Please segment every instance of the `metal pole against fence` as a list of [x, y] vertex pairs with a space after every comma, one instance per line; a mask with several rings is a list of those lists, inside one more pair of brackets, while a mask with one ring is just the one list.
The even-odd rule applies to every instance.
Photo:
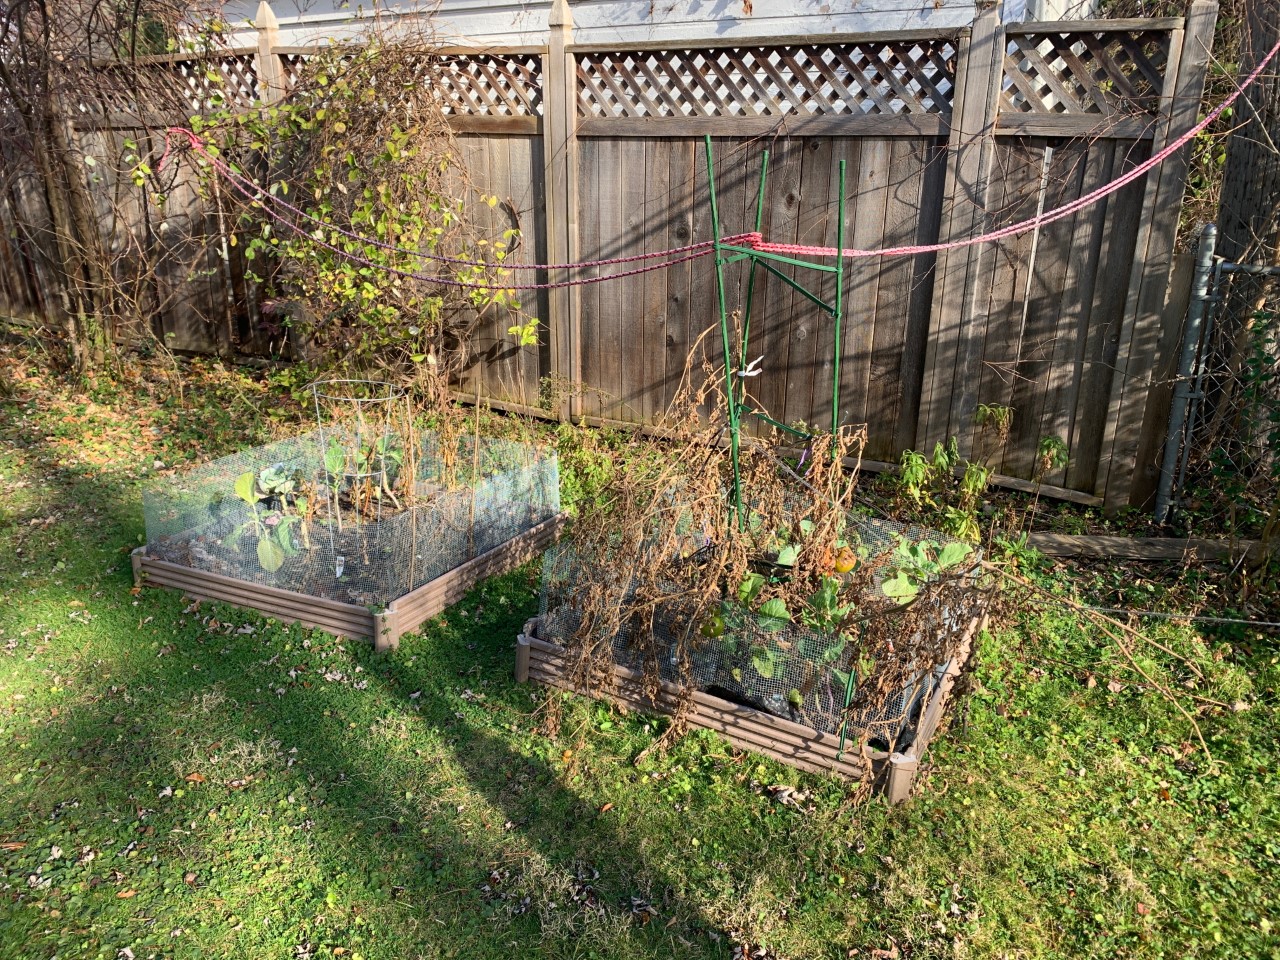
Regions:
[[1176, 383], [1170, 415], [1169, 428], [1165, 444], [1156, 499], [1155, 518], [1158, 523], [1166, 522], [1171, 509], [1175, 477], [1178, 473], [1179, 456], [1183, 453], [1183, 442], [1189, 405], [1193, 396], [1192, 377], [1200, 350], [1201, 330], [1206, 306], [1210, 273], [1213, 268], [1213, 255], [1216, 245], [1217, 230], [1215, 225], [1209, 224], [1203, 228], [1199, 243]]

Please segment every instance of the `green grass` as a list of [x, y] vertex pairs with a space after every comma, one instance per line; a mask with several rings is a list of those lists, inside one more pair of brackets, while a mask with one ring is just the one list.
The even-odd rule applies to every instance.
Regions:
[[[215, 456], [277, 430], [257, 419], [265, 389], [209, 367], [193, 372], [185, 403], [104, 391], [77, 396], [10, 358], [0, 412], [0, 876], [0, 958], [54, 957], [731, 957], [736, 943], [760, 944], [783, 957], [1058, 957], [1280, 957], [1280, 779], [1276, 738], [1277, 649], [1263, 639], [1226, 648], [1169, 626], [1161, 635], [1202, 665], [1201, 693], [1248, 709], [1205, 708], [1197, 719], [1222, 766], [1209, 770], [1188, 723], [1164, 698], [1138, 687], [1119, 652], [1064, 613], [1029, 608], [1012, 627], [981, 638], [970, 692], [910, 804], [849, 807], [844, 786], [741, 753], [711, 735], [692, 735], [666, 754], [634, 763], [659, 723], [567, 697], [557, 738], [541, 734], [541, 691], [512, 682], [513, 636], [536, 605], [536, 570], [526, 569], [486, 583], [390, 656], [376, 657], [366, 646], [156, 590], [132, 594], [127, 551], [142, 535], [138, 484], [155, 463]], [[779, 805], [765, 788], [783, 782], [808, 793], [802, 809]], [[1148, 666], [1179, 682], [1190, 678], [1154, 658]]]

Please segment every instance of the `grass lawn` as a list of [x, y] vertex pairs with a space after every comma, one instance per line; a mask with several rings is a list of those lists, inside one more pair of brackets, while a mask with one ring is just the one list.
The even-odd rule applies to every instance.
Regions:
[[[540, 690], [512, 682], [513, 638], [537, 602], [533, 567], [486, 583], [387, 657], [356, 643], [158, 590], [132, 592], [128, 551], [143, 534], [138, 485], [149, 473], [294, 430], [287, 409], [257, 384], [208, 364], [191, 368], [184, 402], [134, 372], [132, 386], [79, 393], [42, 375], [39, 358], [5, 347], [0, 372], [0, 958], [105, 958], [724, 957], [869, 957], [1280, 957], [1280, 772], [1276, 732], [1278, 656], [1274, 639], [1240, 636], [1230, 643], [1166, 625], [1159, 635], [1195, 662], [1203, 679], [1143, 649], [1145, 668], [1200, 695], [1248, 709], [1202, 708], [1197, 720], [1220, 766], [1210, 770], [1187, 720], [1163, 697], [1141, 686], [1116, 647], [1064, 611], [1033, 602], [980, 642], [968, 696], [908, 805], [848, 805], [846, 787], [741, 753], [711, 735], [692, 735], [670, 752], [634, 763], [658, 722], [566, 697], [557, 736], [543, 735]], [[782, 783], [806, 794], [800, 807], [778, 804], [767, 788]]]

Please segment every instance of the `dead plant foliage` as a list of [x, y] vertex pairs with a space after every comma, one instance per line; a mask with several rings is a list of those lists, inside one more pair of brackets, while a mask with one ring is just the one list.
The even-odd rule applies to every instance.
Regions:
[[[693, 693], [706, 682], [705, 660], [739, 644], [736, 675], [756, 663], [764, 676], [773, 676], [763, 656], [787, 662], [788, 703], [775, 713], [803, 721], [795, 710], [816, 700], [864, 722], [848, 726], [847, 754], [870, 764], [874, 745], [892, 750], [900, 745], [903, 716], [875, 714], [874, 709], [960, 654], [966, 627], [979, 616], [987, 601], [987, 590], [970, 575], [971, 561], [932, 577], [917, 570], [911, 595], [890, 595], [885, 585], [903, 573], [904, 551], [913, 546], [934, 558], [942, 543], [907, 527], [887, 542], [863, 537], [853, 512], [859, 461], [866, 435], [863, 427], [814, 434], [798, 457], [782, 431], [743, 438], [740, 469], [743, 510], [732, 508], [733, 473], [723, 372], [707, 362], [696, 382], [688, 376], [654, 436], [634, 438], [625, 469], [615, 470], [599, 496], [583, 506], [573, 532], [572, 620], [578, 627], [569, 639], [569, 681], [578, 689], [607, 693], [618, 656], [615, 639], [624, 636], [628, 661], [642, 671], [642, 694], [674, 716], [664, 739], [681, 735], [695, 706]], [[786, 631], [761, 634], [757, 627], [766, 619], [781, 631], [778, 612], [785, 610]], [[856, 694], [843, 705], [849, 681]], [[920, 710], [918, 699], [901, 709]]]

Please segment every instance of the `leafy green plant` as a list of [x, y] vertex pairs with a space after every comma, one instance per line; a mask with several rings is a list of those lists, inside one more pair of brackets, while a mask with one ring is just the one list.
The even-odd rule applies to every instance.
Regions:
[[931, 540], [913, 541], [900, 535], [888, 566], [893, 575], [882, 583], [881, 589], [885, 596], [904, 605], [915, 600], [924, 584], [965, 563], [973, 553], [973, 547], [966, 543], [952, 542], [941, 544]]
[[[295, 346], [312, 364], [390, 379], [410, 380], [442, 412], [450, 407], [449, 387], [469, 361], [473, 333], [481, 311], [511, 312], [520, 344], [537, 343], [537, 319], [520, 319], [521, 305], [505, 264], [522, 238], [516, 214], [500, 205], [498, 197], [472, 190], [451, 141], [431, 65], [419, 45], [388, 40], [356, 48], [342, 46], [320, 51], [303, 64], [288, 97], [258, 111], [223, 102], [191, 120], [193, 131], [211, 140], [206, 151], [301, 210], [302, 229], [281, 228], [268, 202], [244, 202], [229, 241], [246, 263], [246, 275], [262, 289], [269, 321], [290, 331]], [[212, 193], [217, 174], [210, 172], [207, 189]]]
[[1040, 483], [1050, 473], [1063, 468], [1068, 464], [1069, 453], [1066, 443], [1057, 436], [1044, 436], [1038, 441], [1034, 475], [1036, 482]]
[[540, 322], [537, 317], [531, 317], [525, 323], [513, 325], [508, 328], [508, 334], [514, 336], [518, 345], [522, 347], [529, 346], [537, 346], [539, 342], [539, 328]]
[[248, 471], [238, 476], [234, 482], [234, 495], [251, 507], [251, 519], [236, 529], [228, 539], [237, 544], [250, 529], [256, 534], [256, 557], [263, 570], [273, 573], [280, 569], [287, 558], [310, 546], [308, 517], [312, 503], [303, 478], [299, 472], [290, 473], [283, 464], [272, 464], [256, 472]]

